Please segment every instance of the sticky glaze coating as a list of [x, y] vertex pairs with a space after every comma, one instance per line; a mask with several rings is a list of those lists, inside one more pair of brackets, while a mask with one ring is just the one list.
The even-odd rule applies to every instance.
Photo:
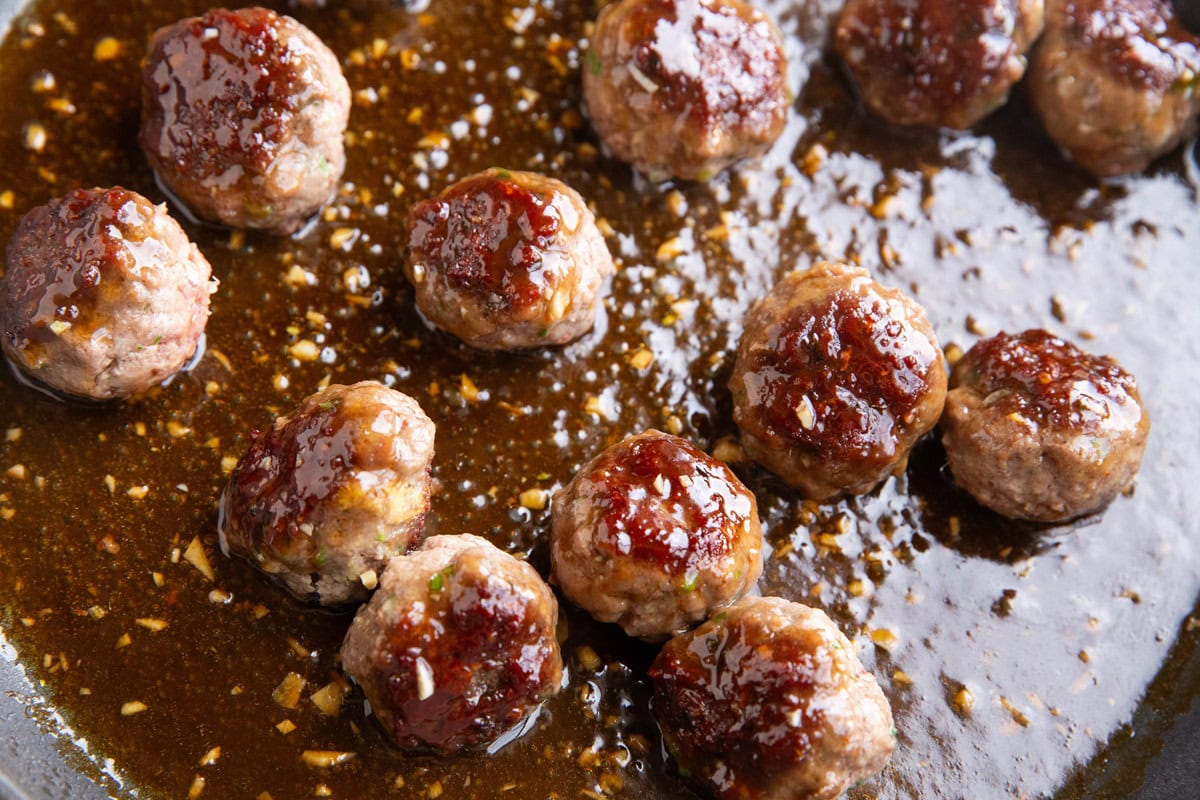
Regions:
[[564, 344], [578, 338], [593, 327], [604, 281], [614, 272], [613, 261], [592, 214], [579, 194], [562, 182], [536, 173], [491, 169], [455, 183], [435, 198], [413, 205], [409, 215], [409, 251], [405, 271], [415, 290], [416, 305], [428, 321], [474, 347], [489, 350], [507, 350]]
[[1200, 41], [1181, 26], [1167, 0], [1066, 0], [1050, 4], [1046, 32], [1033, 54], [1029, 82], [1031, 103], [1049, 135], [1073, 161], [1098, 176], [1113, 176], [1143, 170], [1156, 158], [1174, 149], [1195, 130], [1195, 116], [1200, 107]]
[[306, 398], [294, 412], [276, 419], [270, 430], [256, 434], [248, 452], [239, 460], [221, 500], [220, 542], [224, 553], [246, 559], [302, 600], [330, 606], [364, 598], [390, 557], [406, 552], [420, 537], [430, 502], [430, 465], [434, 451], [435, 427], [414, 399], [375, 382], [366, 381], [348, 386], [333, 385]]
[[210, 296], [216, 289], [209, 263], [165, 209], [134, 192], [119, 187], [108, 189], [77, 190], [26, 213], [7, 248], [7, 270], [0, 284], [0, 343], [7, 358], [36, 382], [63, 394], [94, 400], [121, 399], [147, 391], [183, 369], [197, 351], [208, 319]]
[[553, 593], [532, 567], [473, 535], [431, 537], [413, 554], [392, 560], [384, 572], [378, 592], [356, 615], [341, 649], [343, 670], [360, 685], [372, 712], [396, 744], [405, 751], [449, 753], [486, 746], [514, 727], [561, 687], [562, 665], [556, 634], [558, 607]]
[[566, 597], [601, 621], [619, 624], [630, 636], [659, 641], [683, 631], [739, 597], [755, 585], [762, 571], [762, 534], [755, 497], [725, 465], [679, 437], [651, 430], [613, 445], [583, 467], [554, 497], [551, 540], [552, 578]]
[[885, 288], [874, 282], [865, 269], [824, 262], [804, 272], [792, 272], [754, 306], [747, 317], [730, 383], [735, 417], [746, 453], [813, 500], [827, 500], [842, 494], [868, 492], [888, 475], [902, 473], [913, 444], [935, 425], [943, 407], [947, 379], [936, 337], [922, 307], [898, 290]]
[[1000, 335], [976, 343], [954, 367], [941, 430], [949, 466], [956, 482], [985, 506], [1007, 517], [1044, 522], [1064, 521], [1102, 509], [1132, 481], [1139, 468], [1150, 430], [1150, 419], [1141, 402], [1134, 377], [1107, 356], [1094, 356], [1042, 329]]
[[914, 0], [848, 0], [838, 18], [833, 49], [845, 61], [867, 107], [878, 116], [901, 125], [960, 128], [968, 128], [1005, 103], [1011, 89], [1025, 74], [1026, 53], [1043, 29], [1045, 0]]
[[882, 769], [896, 746], [891, 707], [873, 676], [862, 666], [851, 643], [823, 611], [775, 597], [744, 598], [697, 629], [669, 641], [648, 670], [653, 684], [653, 709], [667, 745], [682, 773], [720, 800], [831, 800], [853, 785], [876, 774]]
[[219, 8], [160, 29], [154, 34], [143, 70], [143, 101], [140, 145], [161, 183], [197, 216], [234, 227], [259, 229], [284, 234], [296, 231], [331, 198], [345, 167], [343, 140], [352, 98], [337, 58], [318, 37], [294, 19], [259, 7], [232, 11]]
[[788, 106], [787, 69], [780, 31], [761, 10], [737, 0], [621, 0], [605, 7], [599, 14], [583, 68], [583, 84], [586, 107], [597, 132], [611, 153], [657, 180], [670, 176], [687, 180], [705, 180], [736, 161], [763, 154], [783, 131]]

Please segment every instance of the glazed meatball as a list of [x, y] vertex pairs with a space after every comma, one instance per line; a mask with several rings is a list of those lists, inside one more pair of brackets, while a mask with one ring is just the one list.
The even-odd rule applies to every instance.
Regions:
[[262, 8], [234, 10], [216, 9], [160, 29], [153, 37], [143, 71], [143, 105], [140, 144], [161, 183], [197, 216], [234, 227], [258, 229], [284, 234], [296, 231], [332, 197], [345, 165], [343, 138], [350, 107], [350, 91], [335, 55], [312, 32], [293, 19]]
[[430, 502], [430, 466], [433, 455], [435, 427], [413, 398], [368, 380], [349, 386], [333, 385], [305, 399], [294, 412], [276, 419], [270, 430], [255, 435], [248, 453], [239, 460], [221, 500], [220, 541], [223, 552], [249, 561], [300, 599], [329, 606], [363, 599], [390, 558], [407, 551], [420, 537]]
[[216, 290], [209, 263], [163, 206], [156, 206], [137, 193], [120, 188], [77, 190], [26, 213], [8, 246], [6, 272], [0, 283], [0, 343], [9, 360], [39, 384], [66, 395], [95, 400], [122, 399], [148, 390], [182, 370], [199, 350], [209, 312], [210, 295]]
[[747, 454], [816, 501], [868, 491], [890, 474], [902, 474], [914, 443], [935, 425], [943, 407], [947, 380], [940, 350], [923, 308], [899, 291], [879, 286], [864, 269], [822, 262], [808, 271], [791, 273], [751, 310], [746, 321], [730, 384], [734, 402], [734, 416]]
[[788, 107], [787, 66], [779, 30], [763, 12], [739, 0], [620, 0], [605, 7], [598, 17], [583, 71], [583, 86], [587, 110], [599, 136], [614, 155], [657, 180], [671, 176], [687, 180], [706, 180], [737, 160], [762, 155], [783, 132]]
[[1156, 158], [1172, 150], [1195, 130], [1195, 116], [1200, 107], [1200, 41], [1180, 25], [1168, 0], [1060, 0], [1049, 4], [1046, 32], [1034, 52], [1029, 82], [1031, 102], [1049, 135], [1071, 159], [1097, 176], [1113, 176], [1143, 170]]
[[533, 568], [474, 535], [431, 537], [416, 553], [390, 561], [374, 598], [356, 614], [341, 650], [343, 670], [360, 685], [373, 713], [391, 739], [404, 751], [449, 753], [486, 746], [525, 719], [561, 686], [562, 664], [556, 633], [558, 610], [554, 595]]
[[762, 571], [762, 535], [755, 498], [722, 462], [714, 459], [684, 439], [652, 430], [623, 440], [593, 459], [554, 497], [551, 542], [552, 580], [561, 587], [565, 596], [603, 622], [616, 622], [630, 635], [655, 641], [679, 633], [737, 599], [755, 584]]
[[702, 626], [667, 643], [650, 668], [655, 713], [668, 748], [682, 771], [720, 800], [831, 800], [853, 785], [880, 772], [896, 746], [891, 708], [873, 676], [864, 669], [851, 644], [824, 612], [775, 597], [744, 598]]
[[838, 18], [834, 41], [835, 52], [844, 60], [868, 108], [878, 116], [900, 125], [968, 128], [1005, 103], [1011, 87], [1021, 80], [1026, 70], [1026, 53], [1043, 29], [1045, 0], [848, 0]]
[[1063, 521], [1102, 509], [1132, 481], [1140, 465], [1150, 427], [1149, 415], [1142, 406], [1135, 379], [1110, 358], [1090, 355], [1074, 345], [1043, 330], [1032, 330], [1014, 335], [1003, 333], [975, 344], [955, 366], [941, 427], [949, 466], [956, 482], [984, 505], [1007, 517], [1044, 522]]
[[415, 290], [417, 306], [428, 321], [473, 347], [489, 350], [506, 350], [564, 344], [581, 336], [594, 326], [602, 284], [614, 271], [612, 259], [593, 215], [577, 192], [559, 181], [534, 173], [492, 169], [457, 182], [435, 198], [416, 204], [409, 213], [410, 238], [406, 273]]

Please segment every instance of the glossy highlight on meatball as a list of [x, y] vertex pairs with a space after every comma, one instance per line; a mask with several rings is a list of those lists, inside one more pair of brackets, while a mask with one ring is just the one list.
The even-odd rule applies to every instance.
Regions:
[[615, 622], [632, 636], [659, 641], [684, 630], [737, 599], [754, 586], [762, 571], [762, 536], [755, 497], [726, 466], [682, 438], [651, 430], [613, 445], [583, 467], [554, 497], [551, 542], [552, 579], [569, 599], [603, 622]]
[[554, 595], [534, 569], [477, 536], [431, 536], [420, 549], [407, 556], [393, 559], [383, 574], [378, 592], [356, 615], [341, 650], [343, 670], [361, 686], [372, 713], [395, 744], [405, 751], [449, 753], [488, 746], [528, 718], [542, 701], [560, 691], [563, 664], [556, 636], [558, 609]]
[[217, 290], [209, 263], [166, 210], [134, 192], [119, 187], [108, 189], [78, 189], [26, 213], [8, 246], [6, 272], [0, 283], [0, 343], [7, 358], [34, 382], [66, 395], [93, 400], [123, 399], [147, 391], [182, 370], [199, 349], [209, 314], [210, 295]]
[[654, 688], [653, 708], [668, 748], [682, 771], [719, 800], [831, 800], [853, 785], [880, 772], [896, 746], [891, 708], [873, 676], [861, 665], [854, 648], [824, 612], [776, 597], [744, 598], [697, 629], [668, 641], [648, 671]]
[[234, 10], [216, 9], [156, 31], [143, 70], [143, 104], [140, 145], [163, 186], [197, 216], [234, 227], [258, 229], [284, 234], [295, 232], [332, 197], [345, 165], [343, 139], [350, 108], [350, 91], [337, 58], [317, 36], [294, 19], [259, 7]]
[[1172, 150], [1195, 130], [1195, 116], [1200, 110], [1200, 40], [1182, 27], [1169, 0], [1063, 0], [1049, 4], [1046, 32], [1034, 52], [1030, 72], [1030, 99], [1048, 134], [1073, 161], [1098, 176], [1114, 176], [1143, 170], [1156, 158]]
[[613, 261], [593, 215], [577, 192], [560, 181], [534, 173], [493, 169], [460, 180], [432, 199], [416, 204], [409, 213], [409, 252], [405, 271], [415, 290], [417, 306], [428, 321], [471, 346], [488, 350], [507, 350], [564, 344], [578, 338], [594, 326], [603, 283], [614, 271]]
[[751, 309], [746, 321], [730, 383], [734, 401], [734, 415], [747, 454], [814, 500], [827, 500], [844, 493], [866, 493], [889, 475], [904, 472], [912, 445], [935, 425], [943, 408], [947, 379], [940, 349], [923, 309], [900, 291], [879, 286], [864, 269], [825, 262], [805, 271], [792, 272]]
[[878, 116], [901, 125], [967, 129], [1005, 103], [1011, 88], [1025, 75], [1026, 53], [1043, 29], [1045, 0], [848, 0], [838, 18], [833, 47], [846, 64], [868, 108]]
[[347, 386], [333, 385], [306, 398], [294, 412], [276, 419], [270, 430], [256, 434], [248, 452], [239, 460], [221, 500], [220, 543], [225, 554], [244, 558], [302, 600], [331, 606], [364, 598], [390, 558], [403, 553], [419, 540], [430, 502], [430, 466], [434, 451], [435, 427], [414, 399], [371, 380]]
[[1015, 335], [1003, 333], [977, 343], [955, 365], [941, 428], [948, 461], [956, 482], [982, 504], [1007, 517], [1044, 522], [1064, 521], [1102, 509], [1132, 481], [1141, 463], [1150, 428], [1150, 419], [1141, 402], [1134, 377], [1107, 356], [1094, 356], [1044, 330], [1030, 330]]
[[739, 0], [619, 0], [605, 7], [598, 17], [583, 71], [583, 87], [588, 112], [599, 136], [615, 156], [657, 180], [670, 176], [687, 180], [706, 180], [737, 160], [762, 155], [783, 132], [788, 106], [787, 65], [778, 28], [762, 11]]

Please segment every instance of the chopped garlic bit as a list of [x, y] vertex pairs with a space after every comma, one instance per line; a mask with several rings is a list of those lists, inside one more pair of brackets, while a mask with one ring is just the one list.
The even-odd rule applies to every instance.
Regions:
[[373, 569], [364, 572], [358, 577], [362, 585], [369, 591], [374, 590], [378, 585], [378, 573]]
[[139, 701], [131, 701], [122, 705], [121, 710], [121, 716], [132, 716], [144, 712], [149, 709], [144, 702]]
[[521, 492], [519, 496], [519, 501], [521, 506], [527, 509], [534, 510], [542, 510], [547, 506], [549, 499], [549, 492], [543, 489], [537, 488], [532, 488]]
[[301, 756], [303, 763], [313, 768], [329, 768], [349, 762], [356, 757], [356, 753], [343, 751], [305, 750]]
[[210, 766], [216, 763], [219, 759], [221, 755], [221, 747], [217, 746], [208, 751], [202, 758], [199, 763], [200, 766]]
[[296, 730], [296, 725], [289, 720], [285, 719], [276, 725], [275, 727], [278, 732], [285, 736]]
[[345, 698], [349, 689], [348, 685], [342, 680], [337, 680], [330, 683], [313, 693], [310, 698], [319, 711], [326, 716], [337, 716], [340, 712]]
[[306, 683], [305, 679], [297, 673], [292, 672], [287, 674], [272, 694], [272, 698], [277, 705], [287, 709], [294, 709], [298, 707], [303, 689]]
[[203, 776], [196, 774], [189, 789], [188, 796], [189, 800], [197, 800], [202, 794], [206, 786], [206, 780]]
[[199, 536], [195, 536], [191, 541], [184, 552], [183, 556], [186, 561], [198, 570], [210, 582], [215, 580], [215, 572], [204, 548]]
[[168, 622], [164, 620], [156, 618], [139, 618], [134, 621], [137, 625], [152, 632], [160, 632], [168, 627]]
[[418, 700], [424, 701], [433, 695], [435, 690], [434, 677], [432, 668], [425, 659], [418, 657], [415, 664], [417, 682], [418, 696]]

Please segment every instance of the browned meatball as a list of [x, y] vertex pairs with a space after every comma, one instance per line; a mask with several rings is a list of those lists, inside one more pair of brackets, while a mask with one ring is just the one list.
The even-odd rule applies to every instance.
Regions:
[[730, 384], [734, 402], [734, 416], [747, 454], [816, 501], [868, 491], [890, 474], [901, 474], [914, 443], [935, 425], [943, 407], [947, 380], [940, 350], [923, 308], [898, 290], [885, 288], [874, 282], [864, 269], [822, 262], [807, 271], [788, 274], [747, 316]]
[[1142, 170], [1157, 157], [1171, 151], [1195, 130], [1195, 116], [1200, 107], [1200, 41], [1181, 26], [1168, 0], [1056, 0], [1048, 4], [1046, 33], [1034, 51], [1029, 83], [1032, 104], [1050, 137], [1077, 163], [1097, 176], [1113, 176]]
[[26, 213], [7, 248], [7, 270], [0, 284], [0, 343], [10, 361], [38, 383], [68, 395], [97, 400], [121, 399], [146, 391], [180, 371], [198, 351], [209, 313], [210, 296], [217, 288], [208, 262], [163, 206], [156, 206], [140, 195], [119, 187], [110, 189], [77, 190]]
[[309, 30], [291, 18], [258, 7], [232, 11], [219, 8], [156, 31], [143, 71], [143, 105], [140, 144], [162, 184], [198, 216], [229, 225], [285, 233], [295, 232], [332, 197], [345, 165], [343, 138], [350, 107], [350, 91], [335, 55]]
[[788, 107], [787, 68], [780, 31], [762, 11], [739, 0], [619, 0], [605, 7], [598, 17], [583, 71], [583, 88], [588, 111], [596, 131], [613, 154], [657, 180], [670, 176], [688, 180], [705, 180], [739, 159], [762, 155], [783, 132]]
[[1005, 103], [1011, 89], [1026, 72], [1026, 53], [1043, 29], [1045, 0], [848, 0], [838, 19], [833, 48], [845, 61], [870, 111], [896, 124], [935, 127], [968, 128]]
[[726, 466], [683, 439], [652, 430], [617, 443], [588, 463], [554, 498], [551, 543], [552, 580], [561, 587], [565, 596], [601, 621], [619, 623], [629, 635], [652, 640], [663, 639], [680, 632], [740, 597], [755, 584], [762, 572], [762, 535], [755, 498]]
[[682, 771], [720, 800], [832, 800], [852, 785], [881, 771], [896, 746], [891, 708], [873, 676], [864, 669], [851, 644], [824, 612], [775, 597], [744, 598], [702, 626], [667, 643], [648, 671], [654, 687], [654, 710], [667, 745]]
[[556, 693], [561, 687], [562, 665], [556, 634], [558, 610], [554, 595], [535, 570], [477, 536], [433, 536], [413, 554], [393, 559], [383, 574], [379, 591], [356, 615], [341, 650], [343, 670], [361, 686], [372, 712], [393, 741], [403, 750], [451, 752], [488, 745], [529, 716], [542, 701]]
[[1134, 378], [1110, 358], [1090, 355], [1074, 345], [1041, 329], [1013, 335], [1003, 333], [975, 344], [955, 366], [941, 426], [948, 461], [956, 482], [984, 505], [1008, 517], [1046, 522], [1063, 521], [1102, 509], [1132, 481], [1140, 465], [1150, 427], [1150, 417], [1142, 405]]
[[612, 259], [593, 215], [577, 192], [560, 181], [534, 173], [492, 169], [458, 181], [435, 198], [416, 204], [409, 213], [410, 238], [406, 274], [413, 285], [419, 310], [432, 323], [474, 347], [489, 350], [505, 350], [563, 344], [582, 336], [594, 325], [602, 284], [614, 271]]
[[305, 399], [295, 411], [276, 420], [268, 432], [256, 434], [248, 452], [239, 460], [221, 500], [220, 541], [224, 553], [246, 559], [301, 599], [330, 606], [364, 598], [390, 557], [406, 552], [420, 537], [430, 502], [430, 464], [433, 456], [435, 427], [414, 399], [375, 382], [367, 381], [348, 386], [333, 385]]

